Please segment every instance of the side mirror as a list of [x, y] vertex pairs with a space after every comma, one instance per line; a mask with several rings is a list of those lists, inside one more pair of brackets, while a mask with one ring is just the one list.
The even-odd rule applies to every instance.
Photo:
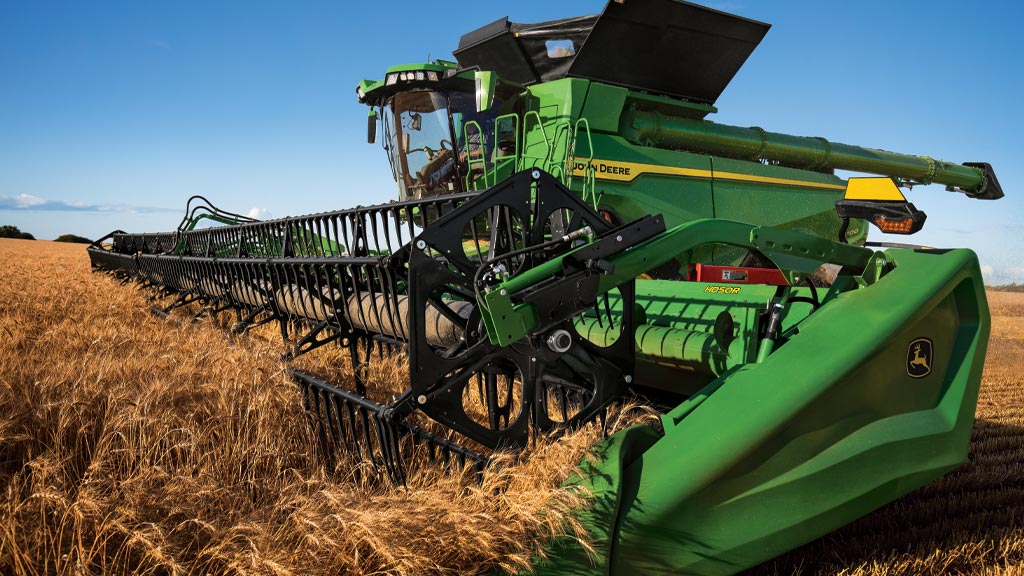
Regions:
[[476, 112], [484, 112], [490, 109], [492, 105], [497, 81], [497, 77], [493, 71], [480, 71], [478, 70], [474, 72], [475, 88]]
[[367, 142], [371, 144], [375, 143], [377, 130], [377, 114], [376, 110], [371, 109], [368, 114], [367, 138]]

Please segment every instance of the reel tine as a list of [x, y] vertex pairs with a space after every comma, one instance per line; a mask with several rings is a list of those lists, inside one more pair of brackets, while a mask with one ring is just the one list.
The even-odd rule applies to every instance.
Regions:
[[352, 438], [345, 426], [345, 420], [342, 414], [342, 407], [344, 400], [334, 395], [330, 396], [332, 407], [333, 417], [333, 421], [336, 427], [338, 434], [338, 441], [344, 448], [347, 455], [353, 455]]
[[348, 417], [349, 426], [351, 433], [353, 452], [358, 460], [364, 460], [363, 453], [365, 449], [364, 449], [359, 440], [360, 436], [357, 426], [357, 410], [353, 403], [346, 399], [345, 404]]
[[463, 469], [467, 462], [474, 462], [474, 469], [483, 470], [488, 458], [403, 420], [389, 416], [385, 407], [365, 398], [342, 389], [299, 370], [291, 369], [290, 373], [299, 385], [303, 395], [303, 404], [311, 425], [316, 432], [325, 454], [335, 464], [341, 463], [342, 452], [360, 461], [369, 462], [395, 485], [404, 485], [407, 480], [405, 457], [416, 452], [416, 446], [425, 445], [429, 459], [448, 470], [457, 462]]
[[321, 448], [327, 456], [328, 450], [328, 443], [323, 430], [323, 421], [318, 417], [319, 409], [319, 396], [313, 388], [308, 383], [300, 382], [302, 389], [304, 405], [310, 425], [316, 431]]

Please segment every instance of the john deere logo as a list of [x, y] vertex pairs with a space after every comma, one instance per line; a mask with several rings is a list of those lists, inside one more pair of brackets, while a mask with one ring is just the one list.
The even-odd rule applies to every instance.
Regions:
[[930, 374], [931, 370], [933, 355], [933, 350], [932, 341], [927, 338], [920, 338], [911, 342], [908, 350], [907, 363], [907, 374], [913, 378], [922, 378]]

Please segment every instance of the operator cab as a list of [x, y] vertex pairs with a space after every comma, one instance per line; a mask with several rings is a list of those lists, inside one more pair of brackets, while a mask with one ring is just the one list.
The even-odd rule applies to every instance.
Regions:
[[514, 172], [519, 130], [517, 102], [522, 86], [502, 80], [495, 75], [461, 67], [455, 62], [436, 60], [430, 63], [402, 65], [389, 68], [383, 80], [363, 80], [355, 90], [360, 102], [370, 106], [368, 142], [375, 142], [380, 120], [383, 146], [388, 156], [399, 191], [400, 200], [414, 200], [484, 188]]
[[477, 112], [473, 93], [467, 91], [415, 89], [396, 93], [388, 98], [384, 106], [383, 123], [385, 145], [396, 181], [399, 185], [401, 201], [466, 191], [480, 175], [481, 160], [495, 154], [495, 124], [502, 102], [496, 97], [489, 111]]

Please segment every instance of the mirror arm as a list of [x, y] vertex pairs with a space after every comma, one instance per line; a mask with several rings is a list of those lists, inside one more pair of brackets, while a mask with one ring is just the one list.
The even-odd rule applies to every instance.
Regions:
[[376, 110], [371, 109], [368, 114], [367, 139], [368, 144], [374, 144], [376, 140], [377, 126], [377, 114]]

